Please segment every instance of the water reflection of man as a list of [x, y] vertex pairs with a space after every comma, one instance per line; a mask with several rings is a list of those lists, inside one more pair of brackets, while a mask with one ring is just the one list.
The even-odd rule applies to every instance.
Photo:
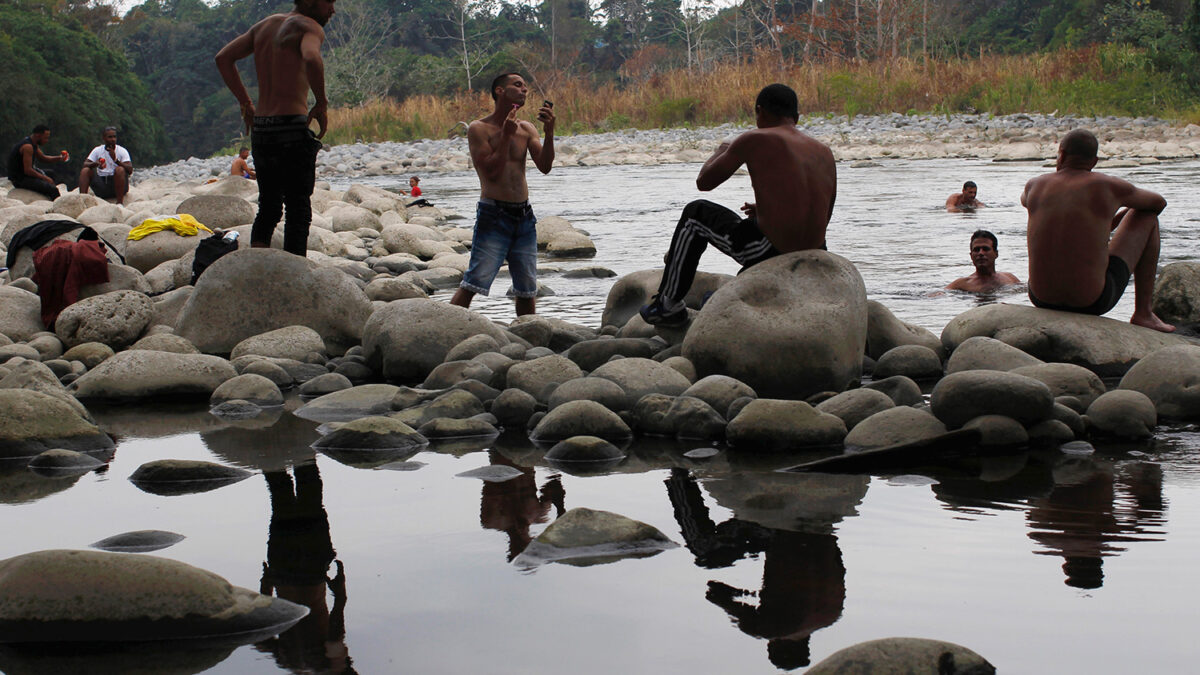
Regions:
[[547, 523], [549, 511], [553, 505], [557, 517], [564, 513], [564, 492], [559, 475], [552, 476], [543, 486], [539, 495], [535, 480], [534, 469], [517, 465], [492, 449], [489, 453], [491, 466], [508, 466], [518, 469], [523, 475], [501, 482], [484, 481], [481, 496], [480, 522], [483, 527], [503, 532], [508, 536], [508, 546], [507, 561], [511, 562], [526, 549], [532, 540], [530, 529], [533, 523]]
[[[310, 613], [295, 626], [273, 639], [258, 643], [257, 648], [273, 655], [278, 665], [296, 673], [354, 673], [345, 640], [346, 579], [342, 562], [335, 559], [327, 514], [323, 506], [323, 485], [315, 461], [293, 467], [294, 481], [284, 470], [264, 472], [270, 493], [272, 512], [267, 550], [259, 592], [268, 595], [274, 593], [279, 597], [309, 607]], [[336, 575], [332, 578], [326, 577], [330, 563], [336, 563]], [[327, 607], [326, 588], [334, 597], [333, 609]]]
[[[687, 547], [696, 557], [697, 564], [710, 568], [730, 566], [739, 559], [759, 552], [763, 553], [763, 581], [759, 591], [740, 589], [715, 580], [708, 582], [706, 599], [726, 611], [745, 634], [767, 639], [768, 659], [777, 667], [788, 670], [806, 666], [810, 664], [810, 638], [813, 633], [836, 622], [842, 613], [845, 597], [845, 570], [836, 538], [827, 524], [816, 528], [828, 530], [822, 533], [783, 530], [733, 518], [719, 524], [712, 522], [696, 481], [686, 469], [675, 468], [665, 483]], [[757, 602], [741, 600], [757, 597]]]

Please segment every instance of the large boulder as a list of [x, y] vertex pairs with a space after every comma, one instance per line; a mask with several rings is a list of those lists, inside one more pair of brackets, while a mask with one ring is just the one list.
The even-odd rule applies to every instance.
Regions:
[[862, 278], [848, 259], [823, 251], [802, 251], [778, 256], [750, 268], [716, 292], [693, 322], [683, 343], [682, 355], [692, 361], [699, 376], [724, 374], [741, 380], [763, 396], [802, 399], [820, 391], [841, 391], [860, 379], [867, 324], [866, 294]]
[[84, 406], [63, 386], [50, 367], [38, 360], [19, 358], [14, 358], [5, 363], [5, 371], [0, 371], [0, 389], [25, 389], [37, 391], [54, 397], [72, 407], [79, 416], [90, 420], [90, 415]]
[[984, 415], [1000, 415], [1012, 418], [1028, 426], [1052, 417], [1054, 401], [1050, 388], [1042, 382], [1033, 378], [1011, 373], [987, 370], [971, 370], [950, 374], [939, 381], [931, 394], [930, 404], [933, 414], [951, 429], [956, 429], [972, 419]]
[[742, 451], [797, 449], [815, 447], [826, 447], [840, 444], [846, 435], [845, 423], [836, 416], [818, 411], [803, 401], [768, 399], [757, 399], [750, 402], [731, 420], [726, 428], [726, 435], [730, 445]]
[[1144, 439], [1152, 437], [1157, 423], [1157, 416], [1154, 402], [1147, 396], [1139, 391], [1118, 389], [1106, 393], [1099, 397], [1088, 407], [1086, 415], [1088, 424], [1091, 429], [1102, 434], [1128, 439]]
[[236, 196], [211, 194], [193, 196], [180, 203], [176, 209], [177, 214], [190, 214], [199, 222], [212, 229], [226, 229], [252, 223], [255, 216], [255, 207], [246, 200]]
[[1125, 374], [1120, 383], [1120, 389], [1137, 391], [1149, 397], [1154, 404], [1158, 417], [1192, 421], [1200, 420], [1200, 346], [1188, 345], [1179, 345], [1158, 350], [1137, 363]]
[[184, 236], [177, 234], [173, 229], [167, 229], [152, 233], [140, 239], [126, 241], [125, 252], [126, 264], [135, 268], [144, 274], [164, 262], [179, 259], [195, 249], [205, 234], [202, 230], [200, 235]]
[[328, 393], [310, 401], [293, 413], [298, 417], [319, 422], [346, 421], [371, 416], [385, 415], [393, 411], [392, 401], [400, 387], [387, 384], [365, 384]]
[[[652, 297], [656, 293], [661, 280], [663, 270], [659, 269], [635, 271], [618, 279], [609, 290], [601, 321], [602, 325], [624, 326], [629, 319], [638, 314], [640, 307], [649, 303]], [[695, 280], [684, 301], [690, 308], [697, 309], [703, 304], [705, 296], [715, 291], [734, 277], [729, 275], [708, 273], [697, 271]]]
[[619, 385], [625, 393], [625, 408], [630, 410], [643, 395], [651, 394], [680, 395], [692, 385], [687, 378], [671, 367], [650, 359], [636, 358], [625, 358], [611, 361], [595, 369], [589, 376], [607, 379]]
[[201, 277], [178, 317], [177, 332], [205, 353], [227, 354], [242, 340], [276, 329], [296, 325], [307, 326], [321, 335], [329, 349], [340, 352], [361, 342], [364, 324], [374, 308], [359, 286], [347, 275], [333, 268], [321, 267], [302, 257], [272, 249], [249, 249], [230, 253], [215, 261]]
[[1188, 343], [1184, 337], [1163, 333], [1114, 319], [1031, 307], [997, 303], [974, 308], [955, 317], [944, 328], [940, 339], [947, 350], [952, 351], [969, 338], [976, 336], [992, 337], [1017, 348], [1043, 361], [1071, 363], [1086, 367], [1102, 377], [1122, 376], [1136, 361], [1163, 347]]
[[867, 304], [868, 318], [866, 354], [876, 360], [893, 348], [904, 345], [922, 345], [935, 351], [940, 358], [944, 357], [944, 350], [939, 338], [930, 331], [922, 327], [900, 320], [886, 307], [877, 301], [869, 300]]
[[406, 299], [392, 302], [372, 313], [362, 329], [362, 344], [365, 355], [373, 368], [387, 379], [420, 382], [436, 367], [443, 362], [448, 351], [466, 338], [478, 334], [488, 334], [502, 345], [508, 342], [502, 330], [484, 316], [463, 308], [427, 299]]
[[46, 330], [41, 320], [41, 301], [38, 294], [9, 285], [0, 285], [0, 333], [15, 341], [27, 341], [36, 334]]
[[77, 192], [71, 192], [61, 196], [55, 200], [48, 213], [65, 215], [70, 218], [77, 219], [85, 210], [103, 203], [101, 199], [92, 194], [84, 194]]
[[1165, 266], [1157, 277], [1154, 287], [1152, 309], [1158, 316], [1169, 323], [1184, 325], [1200, 324], [1200, 262], [1176, 262]]
[[55, 324], [55, 332], [64, 345], [71, 347], [89, 342], [100, 342], [118, 351], [136, 342], [149, 325], [154, 315], [154, 303], [147, 295], [134, 291], [126, 290], [85, 298], [66, 308], [59, 314]]
[[130, 555], [97, 551], [48, 550], [29, 553], [0, 561], [0, 634], [4, 642], [141, 642], [236, 635], [238, 641], [251, 641], [281, 633], [308, 614], [307, 607], [234, 586], [216, 574], [173, 560], [146, 555]]
[[0, 457], [32, 457], [51, 449], [64, 449], [85, 452], [114, 448], [112, 439], [79, 413], [77, 408], [53, 396], [29, 389], [0, 389]]
[[193, 398], [207, 400], [222, 383], [238, 375], [234, 367], [223, 358], [201, 354], [183, 354], [157, 351], [131, 350], [115, 354], [73, 382], [69, 387], [79, 399], [124, 400], [175, 398]]

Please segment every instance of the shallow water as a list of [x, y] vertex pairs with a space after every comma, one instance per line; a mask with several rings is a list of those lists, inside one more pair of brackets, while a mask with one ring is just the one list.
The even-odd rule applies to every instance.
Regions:
[[[1005, 673], [1190, 672], [1200, 593], [1190, 574], [1200, 550], [1200, 428], [1162, 426], [1153, 444], [1101, 447], [1090, 457], [1041, 452], [874, 478], [774, 473], [812, 456], [749, 458], [723, 450], [708, 460], [681, 456], [696, 445], [639, 440], [623, 463], [605, 476], [579, 476], [548, 466], [523, 434], [485, 443], [443, 445], [359, 467], [311, 450], [317, 425], [285, 411], [230, 425], [198, 406], [95, 408], [100, 425], [120, 439], [108, 469], [72, 480], [40, 479], [19, 466], [0, 467], [1, 558], [46, 548], [80, 548], [120, 532], [160, 528], [188, 537], [158, 554], [212, 570], [240, 586], [258, 588], [264, 576], [293, 582], [278, 594], [303, 599], [315, 609], [313, 617], [275, 641], [223, 651], [90, 655], [65, 665], [62, 654], [0, 653], [0, 672], [121, 672], [162, 663], [161, 672], [265, 673], [341, 672], [348, 659], [356, 673], [490, 673], [765, 673], [805, 666], [859, 641], [899, 635], [945, 639], [977, 650]], [[876, 168], [839, 167], [840, 193], [828, 247], [858, 265], [869, 292], [901, 317], [938, 332], [951, 317], [977, 303], [971, 295], [930, 295], [969, 269], [967, 236], [980, 226], [1000, 235], [1000, 268], [1026, 278], [1020, 188], [1040, 167], [970, 161], [886, 162]], [[598, 264], [622, 274], [658, 264], [680, 207], [695, 196], [694, 166], [577, 168], [529, 179], [538, 215], [561, 215], [592, 234], [600, 253], [591, 261], [546, 261], [564, 267]], [[682, 546], [653, 556], [590, 566], [553, 563], [530, 569], [510, 562], [559, 510], [583, 506], [611, 511], [654, 525]], [[144, 493], [126, 479], [141, 463], [158, 458], [204, 459], [250, 468], [262, 474], [212, 492], [167, 497]], [[1191, 218], [1198, 204], [1190, 189], [1200, 166], [1191, 162], [1118, 172], [1164, 194], [1171, 203], [1163, 222], [1165, 260], [1195, 259], [1200, 247]], [[596, 326], [610, 280], [570, 280], [548, 273], [543, 280], [559, 294], [540, 301], [541, 312]], [[426, 177], [426, 198], [470, 216], [477, 188], [473, 174]], [[942, 213], [943, 199], [966, 179], [975, 180], [990, 208], [973, 216]], [[457, 474], [493, 464], [515, 465], [523, 475], [506, 483], [489, 483]], [[711, 197], [736, 208], [750, 191], [741, 175]], [[511, 301], [479, 298], [475, 307], [498, 319], [511, 319]], [[335, 556], [345, 571], [345, 597], [328, 589]], [[719, 254], [707, 254], [704, 269], [736, 272]], [[1124, 319], [1132, 309], [1128, 296], [1111, 315]]]

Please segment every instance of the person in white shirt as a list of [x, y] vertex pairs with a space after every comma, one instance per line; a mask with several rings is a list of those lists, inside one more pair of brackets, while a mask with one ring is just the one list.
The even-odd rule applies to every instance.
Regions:
[[122, 204], [128, 190], [130, 177], [133, 170], [130, 154], [127, 149], [117, 144], [117, 129], [110, 126], [102, 131], [103, 144], [94, 148], [85, 160], [79, 179], [79, 189], [82, 194], [87, 194], [90, 187], [96, 196], [105, 199], [115, 199], [117, 204]]

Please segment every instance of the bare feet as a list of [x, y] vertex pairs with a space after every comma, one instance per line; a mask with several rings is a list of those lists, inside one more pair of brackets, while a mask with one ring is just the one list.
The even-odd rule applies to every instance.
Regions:
[[1176, 327], [1163, 321], [1156, 315], [1152, 312], [1148, 312], [1144, 315], [1135, 312], [1131, 318], [1130, 323], [1140, 326], [1149, 328], [1161, 332], [1168, 333], [1176, 331]]

